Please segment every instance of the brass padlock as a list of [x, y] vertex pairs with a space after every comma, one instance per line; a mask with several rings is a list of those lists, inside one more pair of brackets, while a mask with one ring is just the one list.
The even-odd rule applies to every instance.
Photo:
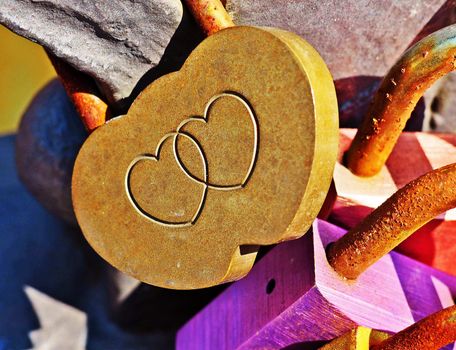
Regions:
[[95, 130], [81, 148], [74, 168], [72, 197], [76, 216], [85, 236], [94, 249], [112, 265], [142, 281], [166, 288], [185, 289], [201, 288], [241, 278], [252, 268], [258, 246], [298, 238], [307, 231], [323, 203], [331, 180], [337, 152], [338, 130], [337, 103], [332, 77], [322, 59], [310, 45], [297, 35], [277, 29], [248, 27], [231, 27], [218, 32], [205, 40], [193, 51], [180, 71], [163, 76], [147, 87], [134, 102], [126, 116], [116, 118]]

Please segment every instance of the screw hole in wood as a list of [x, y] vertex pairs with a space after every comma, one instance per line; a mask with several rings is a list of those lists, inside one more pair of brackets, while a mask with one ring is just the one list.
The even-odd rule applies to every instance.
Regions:
[[276, 283], [275, 279], [270, 279], [267, 284], [266, 287], [266, 292], [268, 295], [272, 293], [274, 291], [276, 284]]

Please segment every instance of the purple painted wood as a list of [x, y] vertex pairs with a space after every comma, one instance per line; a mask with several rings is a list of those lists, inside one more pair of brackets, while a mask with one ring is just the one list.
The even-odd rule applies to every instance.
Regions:
[[310, 232], [300, 239], [278, 245], [257, 263], [249, 275], [231, 286], [191, 320], [178, 332], [176, 346], [178, 350], [203, 349], [280, 349], [296, 343], [333, 339], [357, 325], [395, 332], [407, 327], [415, 321], [452, 303], [452, 296], [456, 295], [456, 278], [396, 253], [388, 254], [370, 268], [356, 281], [346, 281], [334, 272], [326, 260], [325, 247], [346, 232], [342, 228], [317, 220]]

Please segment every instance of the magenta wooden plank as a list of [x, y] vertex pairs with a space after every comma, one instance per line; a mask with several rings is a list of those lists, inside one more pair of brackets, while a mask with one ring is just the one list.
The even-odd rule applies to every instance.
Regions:
[[346, 281], [334, 272], [326, 261], [325, 246], [345, 233], [343, 229], [323, 221], [316, 220], [311, 231], [298, 240], [281, 244], [274, 248], [256, 264], [249, 275], [231, 286], [177, 332], [176, 349], [279, 349], [298, 343], [333, 339], [357, 325], [361, 325], [391, 332], [397, 332], [423, 317], [441, 308], [452, 301], [452, 296], [456, 295], [456, 278], [396, 253], [388, 254], [370, 268], [356, 281]]

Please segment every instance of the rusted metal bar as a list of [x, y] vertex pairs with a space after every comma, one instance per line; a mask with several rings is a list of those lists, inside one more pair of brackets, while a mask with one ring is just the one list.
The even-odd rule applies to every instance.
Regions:
[[225, 28], [235, 26], [230, 16], [225, 9], [224, 6], [220, 0], [184, 0], [193, 15], [196, 21], [201, 27], [204, 32], [207, 36], [214, 34], [220, 30]]
[[416, 179], [399, 190], [366, 218], [344, 236], [330, 246], [328, 250], [328, 260], [334, 269], [341, 275], [349, 279], [355, 279], [371, 265], [393, 249], [414, 232], [436, 216], [456, 206], [456, 163], [432, 171]]
[[[107, 118], [108, 108], [107, 104], [98, 96], [98, 90], [92, 81], [87, 77], [56, 57], [48, 53], [48, 55], [56, 70], [64, 86], [83, 122], [86, 128], [90, 132], [104, 124]], [[226, 11], [223, 4], [220, 0], [186, 0], [187, 5], [207, 36], [210, 35], [224, 28], [234, 26], [232, 19]]]
[[456, 306], [451, 306], [427, 317], [409, 327], [384, 341], [378, 345], [371, 347], [371, 350], [412, 350], [421, 349], [430, 350], [439, 349], [446, 345], [456, 341]]
[[391, 69], [382, 82], [346, 156], [346, 164], [353, 173], [360, 176], [371, 176], [379, 172], [389, 156], [399, 136], [419, 99], [424, 93], [436, 80], [455, 69], [456, 53], [456, 25], [452, 25], [436, 32], [426, 37], [410, 48]]
[[94, 83], [85, 75], [56, 57], [48, 53], [48, 55], [53, 65], [63, 84], [66, 91], [73, 103], [83, 123], [88, 131], [91, 132], [98, 127], [104, 124], [107, 118], [108, 108], [107, 104], [99, 97], [97, 96], [98, 92]]

